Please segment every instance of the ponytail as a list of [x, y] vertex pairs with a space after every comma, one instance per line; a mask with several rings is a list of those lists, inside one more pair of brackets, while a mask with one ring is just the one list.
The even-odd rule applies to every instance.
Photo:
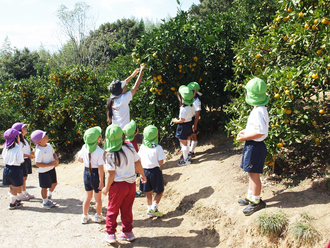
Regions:
[[26, 145], [25, 138], [22, 133], [19, 134], [20, 140], [20, 142], [22, 142], [24, 146]]
[[106, 111], [107, 117], [107, 122], [110, 123], [112, 122], [113, 112], [112, 113], [113, 100], [110, 96], [107, 104], [107, 113]]
[[89, 159], [89, 173], [90, 175], [92, 171], [91, 162], [91, 153], [88, 153]]

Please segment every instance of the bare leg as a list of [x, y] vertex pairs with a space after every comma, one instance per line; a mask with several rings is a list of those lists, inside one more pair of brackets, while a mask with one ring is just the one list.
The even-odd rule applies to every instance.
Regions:
[[251, 185], [252, 194], [255, 196], [260, 196], [261, 192], [261, 187], [260, 174], [258, 173], [248, 173], [249, 177], [249, 188]]
[[94, 196], [96, 204], [96, 211], [97, 215], [101, 215], [102, 213], [102, 194], [100, 190], [99, 193], [94, 193]]
[[90, 202], [93, 196], [93, 191], [86, 191], [86, 196], [83, 203], [83, 213], [84, 215], [88, 215], [89, 205], [90, 207]]
[[148, 206], [152, 205], [152, 201], [153, 189], [152, 191], [146, 192], [147, 204]]
[[161, 193], [157, 193], [154, 199], [154, 200], [158, 205], [162, 197], [163, 193], [162, 191]]

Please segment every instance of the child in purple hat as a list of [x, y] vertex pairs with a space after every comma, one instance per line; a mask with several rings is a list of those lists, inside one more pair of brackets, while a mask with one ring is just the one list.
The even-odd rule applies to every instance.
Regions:
[[29, 144], [25, 136], [28, 132], [25, 124], [19, 122], [12, 124], [12, 128], [18, 130], [16, 131], [22, 132], [19, 134], [20, 140], [19, 145], [23, 151], [24, 157], [24, 163], [21, 164], [21, 168], [23, 172], [23, 185], [18, 194], [18, 199], [23, 200], [21, 201], [28, 200], [34, 198], [34, 195], [31, 194], [27, 192], [26, 187], [26, 182], [28, 174], [32, 174], [32, 166], [31, 161], [34, 157], [34, 152], [31, 152], [31, 149]]
[[55, 167], [57, 167], [59, 163], [58, 158], [52, 146], [48, 143], [49, 139], [45, 132], [41, 130], [34, 130], [31, 135], [31, 139], [36, 145], [35, 157], [36, 165], [39, 169], [38, 168], [39, 176], [39, 184], [41, 188], [41, 193], [43, 201], [42, 208], [50, 208], [55, 207], [56, 203], [50, 200], [52, 196], [52, 192], [53, 192], [57, 184], [57, 179], [56, 174]]
[[23, 174], [20, 166], [24, 161], [23, 154], [22, 150], [18, 144], [20, 139], [19, 136], [20, 132], [15, 129], [9, 128], [11, 129], [6, 130], [4, 134], [6, 141], [4, 144], [4, 148], [2, 152], [3, 161], [5, 166], [3, 173], [3, 185], [9, 185], [10, 189], [10, 203], [8, 208], [11, 210], [23, 207], [22, 206], [21, 201], [17, 198], [17, 194], [19, 189], [23, 184]]

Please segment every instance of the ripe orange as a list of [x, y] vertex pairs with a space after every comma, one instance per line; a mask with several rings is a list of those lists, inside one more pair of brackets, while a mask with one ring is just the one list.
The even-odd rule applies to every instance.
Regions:
[[325, 110], [324, 112], [324, 109], [320, 109], [319, 112], [320, 114], [324, 114]]
[[329, 19], [327, 18], [323, 18], [322, 20], [322, 24], [328, 24], [329, 23]]
[[152, 56], [155, 58], [158, 58], [158, 56], [156, 52], [154, 53], [153, 54]]
[[286, 41], [288, 38], [289, 37], [285, 36], [282, 38]]
[[279, 148], [282, 148], [283, 146], [283, 142], [281, 142], [277, 144], [278, 149]]
[[277, 20], [275, 21], [280, 22], [281, 20], [281, 18], [279, 17], [275, 19]]
[[280, 94], [277, 93], [277, 95], [276, 93], [274, 97], [276, 98], [280, 98]]
[[288, 109], [287, 111], [286, 109], [286, 114], [290, 115], [292, 112], [292, 111]]
[[307, 23], [304, 25], [305, 29], [308, 29], [309, 28], [309, 24]]
[[292, 8], [290, 8], [292, 7], [288, 8], [288, 12], [292, 12]]
[[316, 145], [317, 144], [320, 142], [319, 138], [317, 138], [314, 140]]
[[296, 81], [292, 81], [292, 84], [295, 85], [298, 83]]
[[199, 58], [195, 56], [193, 59], [195, 61], [199, 60], [197, 59]]
[[300, 17], [303, 17], [304, 13], [303, 15], [303, 12], [301, 12], [297, 15]]
[[318, 73], [314, 73], [316, 74], [312, 74], [312, 78], [314, 79], [318, 79], [319, 78]]
[[318, 122], [314, 121], [312, 123], [313, 126], [317, 125], [317, 123]]
[[319, 56], [322, 52], [322, 50], [319, 50], [316, 52]]

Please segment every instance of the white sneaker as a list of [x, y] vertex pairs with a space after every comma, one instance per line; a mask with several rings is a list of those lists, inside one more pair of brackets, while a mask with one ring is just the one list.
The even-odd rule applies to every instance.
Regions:
[[35, 196], [34, 195], [27, 192], [25, 195], [26, 196], [30, 199], [35, 198]]
[[42, 206], [44, 208], [51, 208], [55, 207], [56, 203], [55, 203], [50, 200], [48, 200], [47, 203], [43, 203]]
[[101, 223], [104, 219], [102, 215], [103, 214], [99, 215], [95, 214], [95, 217], [94, 222], [99, 223]]
[[18, 196], [17, 199], [23, 201], [28, 201], [30, 198], [24, 194], [22, 194]]
[[177, 165], [180, 166], [190, 165], [191, 164], [191, 160], [190, 162], [188, 158], [185, 160], [183, 160], [183, 159], [179, 161]]
[[90, 219], [88, 215], [84, 216], [86, 215], [82, 215], [81, 219], [81, 223], [83, 224], [87, 224]]

